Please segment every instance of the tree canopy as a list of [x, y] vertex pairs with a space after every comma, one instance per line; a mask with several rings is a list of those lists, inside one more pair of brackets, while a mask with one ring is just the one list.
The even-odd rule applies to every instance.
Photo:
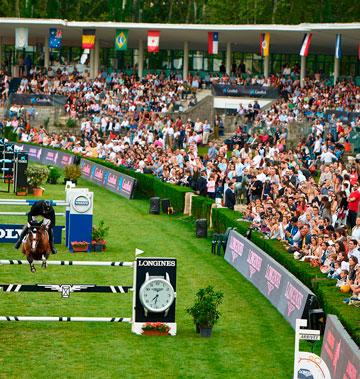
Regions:
[[332, 0], [320, 0], [316, 2], [305, 2], [301, 0], [178, 0], [70, 0], [0, 0], [0, 17], [7, 17], [56, 18], [81, 21], [115, 21], [138, 22], [181, 23], [238, 24], [297, 24], [305, 22], [311, 23], [332, 22], [355, 22], [360, 20], [360, 2], [351, 0], [336, 1]]

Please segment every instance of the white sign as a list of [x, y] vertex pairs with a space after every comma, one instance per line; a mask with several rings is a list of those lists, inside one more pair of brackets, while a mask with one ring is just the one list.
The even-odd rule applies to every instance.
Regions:
[[310, 340], [315, 341], [320, 339], [320, 330], [304, 329], [300, 329], [307, 326], [307, 320], [303, 319], [296, 319], [295, 336], [295, 345], [294, 368], [294, 379], [332, 379], [328, 368], [326, 364], [322, 359], [322, 358], [312, 353], [299, 351], [299, 340]]
[[74, 198], [73, 203], [73, 208], [79, 213], [86, 213], [91, 207], [91, 203], [89, 198], [85, 194], [83, 195], [79, 195]]

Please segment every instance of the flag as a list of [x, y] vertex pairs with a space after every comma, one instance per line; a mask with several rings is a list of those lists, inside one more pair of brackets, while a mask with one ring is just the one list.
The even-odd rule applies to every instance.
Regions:
[[20, 49], [27, 48], [28, 46], [28, 28], [16, 28], [15, 31], [15, 47], [16, 49]]
[[301, 49], [300, 52], [300, 56], [302, 56], [307, 57], [308, 55], [309, 49], [311, 42], [312, 37], [312, 33], [306, 33], [304, 36]]
[[268, 33], [261, 33], [260, 36], [260, 54], [261, 56], [265, 57], [269, 56], [270, 46], [270, 33], [266, 32]]
[[82, 42], [82, 49], [94, 49], [95, 45], [95, 29], [83, 29]]
[[147, 46], [148, 52], [153, 53], [159, 52], [159, 46], [160, 32], [158, 31], [148, 31]]
[[218, 32], [208, 32], [208, 54], [218, 54]]
[[50, 28], [49, 31], [49, 48], [60, 48], [62, 43], [62, 30], [60, 29], [54, 28]]
[[336, 37], [336, 41], [335, 54], [335, 58], [340, 59], [342, 58], [342, 49], [341, 34], [337, 34]]
[[136, 248], [135, 251], [135, 255], [137, 255], [135, 256], [140, 255], [144, 253], [144, 251]]
[[128, 30], [118, 30], [120, 29], [116, 30], [115, 41], [115, 50], [122, 51], [123, 51], [127, 50], [128, 32]]

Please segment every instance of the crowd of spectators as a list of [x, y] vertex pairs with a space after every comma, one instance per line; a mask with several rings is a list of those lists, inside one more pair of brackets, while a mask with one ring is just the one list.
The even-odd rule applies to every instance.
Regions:
[[[277, 87], [282, 97], [264, 112], [256, 102], [246, 108], [238, 106], [238, 125], [232, 145], [208, 139], [214, 130], [210, 120], [186, 120], [170, 112], [187, 97], [187, 86], [182, 80], [149, 75], [140, 82], [133, 75], [101, 73], [94, 81], [74, 73], [57, 72], [50, 74], [30, 73], [31, 78], [23, 79], [18, 90], [22, 93], [46, 93], [66, 96], [65, 108], [70, 116], [80, 120], [81, 135], [48, 133], [44, 128], [38, 130], [31, 127], [31, 122], [20, 125], [11, 124], [21, 140], [73, 151], [86, 157], [95, 157], [145, 173], [152, 173], [165, 182], [192, 187], [196, 193], [213, 199], [219, 204], [233, 209], [239, 204], [245, 219], [269, 238], [281, 240], [296, 259], [308, 261], [330, 277], [338, 279], [339, 286], [347, 286], [353, 293], [353, 299], [360, 297], [360, 267], [359, 263], [360, 223], [359, 213], [360, 193], [359, 187], [360, 161], [343, 159], [351, 132], [360, 126], [360, 117], [345, 120], [328, 111], [360, 113], [360, 89], [351, 82], [343, 81], [331, 87], [318, 77], [307, 79], [304, 88], [300, 88], [299, 80], [286, 75], [273, 76], [266, 80], [262, 78], [224, 77], [216, 79], [221, 83], [234, 83]], [[287, 139], [290, 123], [304, 121], [311, 124], [308, 135], [293, 148], [288, 147]], [[22, 119], [19, 109], [12, 121]]]

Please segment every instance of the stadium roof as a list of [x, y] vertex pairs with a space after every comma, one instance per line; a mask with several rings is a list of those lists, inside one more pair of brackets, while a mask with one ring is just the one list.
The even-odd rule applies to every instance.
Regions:
[[259, 32], [271, 32], [271, 53], [299, 53], [300, 48], [304, 33], [311, 32], [313, 35], [310, 53], [334, 55], [336, 33], [342, 34], [342, 47], [344, 55], [357, 55], [360, 38], [360, 23], [337, 23], [315, 24], [304, 23], [297, 25], [242, 25], [168, 24], [136, 23], [108, 22], [83, 22], [54, 19], [38, 19], [0, 18], [0, 35], [4, 44], [15, 44], [15, 27], [29, 27], [29, 44], [44, 43], [44, 36], [48, 35], [50, 27], [61, 27], [63, 31], [63, 46], [81, 46], [82, 28], [95, 28], [101, 47], [110, 47], [114, 46], [115, 29], [129, 29], [128, 46], [132, 48], [137, 48], [139, 39], [146, 41], [148, 30], [160, 30], [160, 49], [183, 49], [183, 41], [188, 41], [190, 50], [207, 50], [207, 31], [219, 31], [219, 50], [226, 50], [226, 43], [231, 42], [232, 51], [259, 52]]

